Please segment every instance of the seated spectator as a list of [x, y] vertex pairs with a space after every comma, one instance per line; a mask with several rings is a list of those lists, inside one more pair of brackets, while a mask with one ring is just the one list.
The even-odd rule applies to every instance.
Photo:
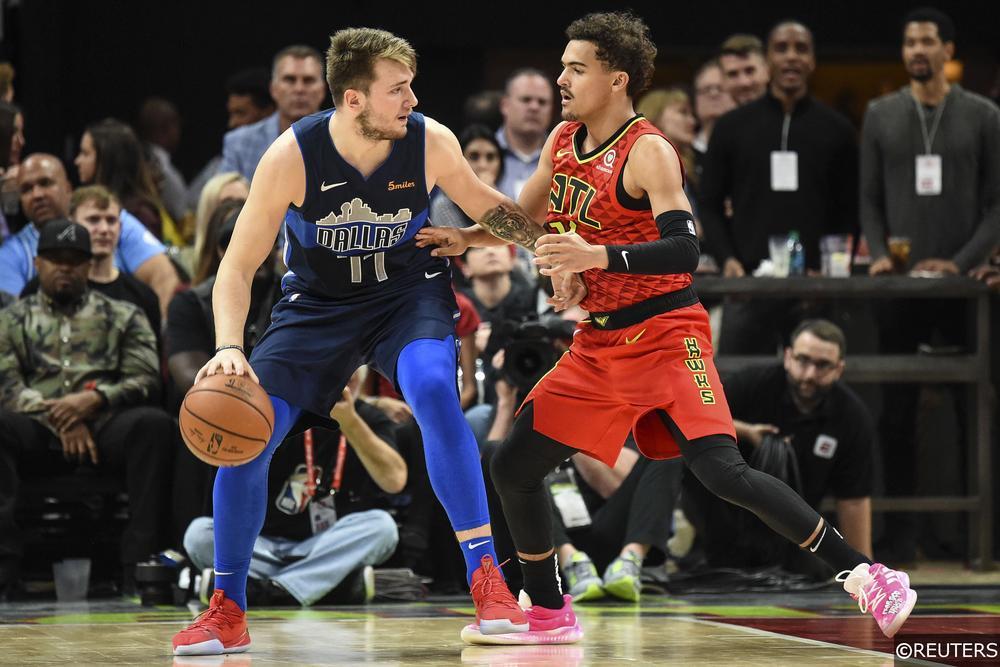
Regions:
[[185, 244], [174, 220], [166, 210], [154, 180], [153, 171], [145, 156], [142, 146], [131, 127], [117, 120], [109, 118], [89, 126], [82, 135], [79, 153], [75, 160], [81, 183], [103, 185], [116, 195], [123, 207], [139, 219], [153, 235], [169, 244], [179, 246]]
[[[76, 190], [70, 201], [69, 212], [71, 220], [85, 227], [90, 234], [93, 258], [88, 275], [88, 288], [100, 292], [106, 296], [131, 303], [139, 307], [146, 316], [159, 343], [161, 327], [161, 318], [156, 294], [146, 285], [128, 274], [120, 271], [114, 264], [114, 255], [121, 233], [120, 205], [114, 195], [101, 186], [87, 186]], [[38, 292], [39, 280], [37, 276], [32, 279], [21, 293], [21, 298]]]
[[[178, 293], [170, 303], [165, 333], [165, 350], [170, 379], [167, 389], [167, 405], [171, 412], [176, 412], [185, 394], [193, 386], [198, 370], [214, 355], [215, 335], [212, 296], [218, 264], [228, 247], [243, 201], [227, 200], [220, 204], [206, 227], [207, 244], [212, 250], [211, 257], [206, 256], [195, 277], [195, 285], [190, 289]], [[216, 468], [201, 461], [182, 448], [175, 465], [173, 502], [174, 529], [180, 539], [189, 524], [196, 517], [211, 513], [211, 495]], [[245, 324], [243, 346], [249, 355], [269, 322], [271, 309], [281, 296], [280, 278], [275, 269], [276, 256], [272, 255], [258, 270], [251, 287], [248, 314]]]
[[190, 240], [184, 222], [189, 220], [189, 208], [187, 204], [187, 186], [182, 175], [171, 161], [171, 155], [176, 152], [181, 138], [181, 117], [175, 105], [168, 100], [158, 97], [150, 97], [143, 101], [137, 119], [137, 133], [148, 155], [156, 189], [160, 193], [163, 205], [170, 216], [178, 225], [178, 230], [186, 243]]
[[[463, 154], [479, 180], [494, 188], [503, 176], [503, 153], [493, 133], [485, 125], [472, 125], [465, 128], [458, 137]], [[442, 194], [435, 198], [431, 206], [430, 218], [435, 226], [460, 228], [477, 224], [446, 196]]]
[[69, 221], [52, 221], [41, 230], [36, 261], [41, 291], [0, 311], [0, 480], [0, 586], [9, 588], [14, 584], [23, 542], [13, 518], [20, 477], [30, 473], [48, 475], [92, 465], [124, 479], [129, 498], [130, 517], [120, 542], [126, 587], [134, 580], [134, 564], [166, 547], [171, 482], [169, 474], [177, 435], [176, 423], [162, 409], [150, 406], [159, 395], [160, 377], [154, 335], [143, 313], [134, 305], [109, 298], [86, 287], [92, 248], [85, 228]]
[[[50, 220], [67, 217], [72, 191], [62, 163], [54, 156], [46, 154], [31, 154], [24, 160], [18, 174], [18, 185], [21, 195], [21, 207], [30, 223], [0, 246], [0, 290], [17, 296], [36, 274], [34, 262], [40, 227]], [[165, 247], [132, 215], [122, 209], [121, 216], [121, 232], [114, 256], [115, 266], [122, 271], [133, 275], [156, 292], [163, 315], [179, 283], [178, 275], [167, 255]]]
[[[311, 436], [296, 436], [285, 441], [276, 451], [269, 470], [268, 481], [271, 497], [261, 533], [256, 540], [250, 565], [250, 578], [259, 584], [248, 589], [274, 604], [290, 598], [302, 606], [313, 605], [350, 577], [353, 581], [345, 583], [347, 597], [337, 601], [365, 602], [375, 594], [371, 567], [385, 562], [395, 550], [398, 538], [396, 523], [388, 511], [388, 495], [400, 492], [406, 484], [407, 466], [395, 447], [392, 420], [357, 397], [363, 371], [359, 368], [329, 415], [339, 423], [340, 432], [314, 429]], [[209, 597], [214, 586], [213, 555], [214, 547], [213, 518], [201, 517], [191, 523], [183, 542], [193, 565], [203, 569], [202, 582], [203, 601]]]
[[6, 215], [16, 212], [17, 194], [16, 179], [24, 143], [24, 116], [17, 107], [7, 102], [0, 101], [0, 198], [0, 242], [8, 237], [12, 231]]
[[[846, 339], [839, 327], [825, 320], [805, 320], [794, 331], [782, 364], [749, 368], [724, 378], [725, 391], [734, 419], [739, 447], [750, 466], [764, 468], [767, 459], [786, 462], [769, 471], [790, 483], [810, 505], [818, 511], [822, 498], [831, 494], [836, 498], [837, 522], [846, 540], [865, 556], [872, 558], [871, 503], [876, 435], [871, 414], [860, 398], [840, 380], [845, 368]], [[716, 567], [756, 567], [783, 563], [787, 569], [828, 576], [827, 568], [814, 557], [803, 563], [804, 552], [774, 537], [767, 527], [745, 510], [714, 497], [691, 475], [684, 475], [684, 510], [701, 537], [709, 565]]]
[[470, 283], [470, 287], [462, 291], [473, 303], [482, 321], [476, 340], [476, 346], [486, 372], [484, 398], [485, 403], [471, 408], [466, 414], [479, 443], [483, 442], [492, 422], [493, 404], [496, 399], [493, 389], [496, 377], [491, 364], [492, 358], [499, 349], [497, 345], [498, 339], [491, 339], [491, 332], [509, 322], [518, 322], [537, 317], [537, 287], [525, 280], [521, 274], [514, 270], [514, 251], [512, 246], [497, 246], [485, 248], [470, 248], [463, 257], [462, 272]]
[[683, 464], [679, 459], [653, 461], [641, 456], [630, 437], [613, 469], [581, 452], [573, 456], [565, 469], [550, 476], [547, 481], [556, 507], [554, 514], [554, 541], [560, 564], [567, 580], [567, 592], [577, 601], [592, 600], [608, 595], [629, 601], [639, 601], [641, 589], [641, 568], [646, 557], [653, 549], [665, 555], [667, 541], [670, 536], [674, 503], [679, 491]]
[[277, 111], [263, 120], [231, 130], [224, 136], [222, 159], [219, 168], [220, 172], [236, 171], [251, 181], [257, 165], [266, 150], [271, 143], [294, 122], [319, 110], [326, 96], [327, 85], [324, 76], [323, 56], [310, 46], [294, 45], [282, 49], [273, 60], [270, 85], [270, 93], [276, 105]]
[[[265, 68], [251, 68], [238, 72], [229, 78], [225, 85], [227, 99], [228, 129], [231, 130], [262, 121], [274, 112], [274, 103], [268, 89], [270, 75]], [[219, 168], [222, 161], [222, 155], [218, 154], [208, 162], [191, 182], [188, 189], [188, 203], [190, 209], [197, 210], [202, 190], [212, 176], [220, 172]]]
[[206, 248], [206, 230], [211, 217], [222, 202], [230, 200], [245, 201], [249, 193], [249, 183], [240, 175], [235, 172], [227, 172], [214, 175], [205, 182], [201, 190], [201, 195], [196, 203], [192, 235], [192, 243], [179, 250], [178, 259], [181, 265], [190, 276], [194, 277], [206, 253], [206, 249], [212, 253], [211, 245]]

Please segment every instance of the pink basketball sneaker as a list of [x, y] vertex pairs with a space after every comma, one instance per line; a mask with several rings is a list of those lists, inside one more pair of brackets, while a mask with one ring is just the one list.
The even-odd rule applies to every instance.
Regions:
[[909, 579], [906, 573], [893, 570], [879, 563], [871, 564], [861, 563], [851, 571], [844, 571], [838, 574], [836, 580], [844, 583], [844, 589], [858, 602], [861, 613], [870, 612], [885, 635], [890, 638], [894, 636], [909, 616], [917, 600], [917, 593], [909, 587]]
[[553, 610], [531, 605], [527, 596], [522, 590], [520, 600], [521, 607], [527, 607], [524, 612], [530, 628], [525, 632], [517, 632], [498, 634], [483, 634], [477, 624], [467, 625], [463, 630], [461, 636], [466, 643], [473, 644], [508, 645], [535, 645], [575, 643], [583, 638], [583, 631], [572, 608], [572, 598], [568, 595], [563, 595], [564, 605], [560, 610]]

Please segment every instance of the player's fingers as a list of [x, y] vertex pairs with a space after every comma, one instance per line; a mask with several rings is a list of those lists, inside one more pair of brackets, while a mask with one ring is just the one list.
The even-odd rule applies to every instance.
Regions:
[[95, 466], [98, 462], [98, 455], [96, 445], [93, 440], [88, 434], [85, 441], [86, 447], [89, 453], [91, 461]]
[[535, 245], [536, 249], [540, 249], [544, 245], [552, 243], [558, 243], [561, 235], [555, 234], [545, 234], [537, 239]]

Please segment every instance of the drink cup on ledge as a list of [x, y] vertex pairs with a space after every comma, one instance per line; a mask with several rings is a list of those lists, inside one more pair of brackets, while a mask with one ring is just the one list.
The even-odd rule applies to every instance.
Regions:
[[830, 277], [849, 277], [851, 268], [852, 236], [848, 234], [822, 236], [820, 242], [822, 275]]
[[768, 240], [770, 258], [773, 268], [773, 273], [774, 277], [786, 277], [789, 275], [790, 257], [790, 249], [787, 235], [771, 235]]
[[894, 236], [888, 237], [888, 246], [889, 252], [895, 271], [899, 273], [904, 273], [909, 269], [911, 245], [911, 241], [908, 237]]

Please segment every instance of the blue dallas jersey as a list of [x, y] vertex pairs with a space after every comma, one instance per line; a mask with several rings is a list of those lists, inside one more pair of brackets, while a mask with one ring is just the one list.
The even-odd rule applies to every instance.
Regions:
[[425, 175], [425, 122], [422, 114], [410, 113], [405, 138], [394, 141], [389, 156], [367, 179], [338, 153], [330, 136], [329, 123], [334, 110], [326, 110], [303, 118], [292, 125], [305, 164], [306, 192], [302, 206], [290, 206], [285, 217], [285, 262], [289, 270], [283, 281], [285, 291], [302, 292], [338, 301], [353, 302], [387, 290], [394, 291], [448, 270], [448, 260], [431, 256], [428, 248], [416, 248], [413, 238], [419, 229], [428, 224], [429, 200]]

